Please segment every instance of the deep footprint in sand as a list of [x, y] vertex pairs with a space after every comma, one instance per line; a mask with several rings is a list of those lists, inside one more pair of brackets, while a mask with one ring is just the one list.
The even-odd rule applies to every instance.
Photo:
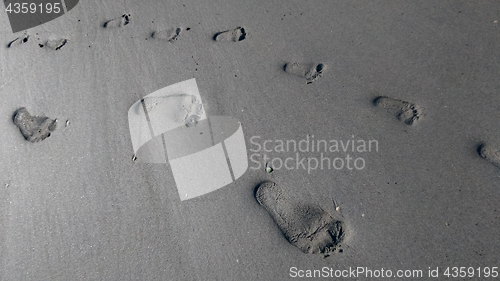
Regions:
[[174, 28], [165, 30], [155, 31], [152, 35], [153, 38], [156, 39], [166, 40], [172, 43], [173, 42], [178, 39], [179, 36], [182, 31], [183, 30], [179, 27], [180, 28]]
[[238, 27], [232, 30], [228, 30], [216, 33], [213, 38], [215, 41], [224, 42], [233, 41], [231, 42], [236, 42], [244, 40], [246, 38], [247, 34], [244, 28], [240, 27]]
[[305, 78], [308, 85], [309, 84], [318, 80], [323, 74], [326, 69], [326, 67], [323, 63], [312, 65], [303, 65], [293, 62], [295, 63], [287, 63], [284, 67], [285, 72], [301, 77]]
[[131, 15], [129, 14], [124, 14], [119, 18], [112, 19], [104, 23], [104, 28], [109, 28], [122, 27], [129, 24], [131, 21]]
[[22, 134], [25, 138], [27, 140], [34, 143], [48, 138], [51, 134], [57, 127], [57, 119], [54, 120], [47, 117], [32, 116], [25, 108], [21, 108], [16, 111], [13, 119], [14, 123], [18, 126]]
[[345, 227], [343, 222], [335, 219], [329, 213], [318, 207], [310, 206], [295, 202], [286, 194], [282, 187], [271, 181], [260, 183], [255, 192], [255, 196], [258, 203], [264, 207], [275, 221], [287, 240], [305, 253], [314, 254], [320, 254], [326, 257], [332, 253], [338, 248], [345, 237]]
[[481, 145], [478, 150], [480, 156], [487, 160], [490, 163], [499, 168], [500, 168], [500, 150], [499, 148], [495, 148], [487, 145]]
[[384, 96], [378, 96], [373, 102], [375, 106], [381, 107], [391, 114], [397, 117], [401, 121], [405, 122], [406, 124], [411, 125], [418, 120], [422, 115], [420, 107], [412, 103], [392, 98]]
[[23, 44], [28, 42], [30, 36], [28, 35], [30, 34], [26, 34], [23, 36], [17, 37], [17, 38], [10, 42], [9, 43], [7, 46], [9, 48], [10, 48], [14, 46]]
[[63, 39], [51, 39], [46, 42], [45, 45], [46, 46], [51, 49], [54, 50], [59, 50], [63, 47], [68, 43], [68, 39], [67, 39], [61, 38]]

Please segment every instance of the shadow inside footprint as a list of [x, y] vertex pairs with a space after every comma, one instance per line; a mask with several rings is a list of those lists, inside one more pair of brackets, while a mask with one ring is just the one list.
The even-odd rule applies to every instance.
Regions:
[[122, 27], [129, 24], [131, 21], [131, 15], [129, 14], [124, 14], [119, 18], [117, 18], [109, 20], [103, 24], [103, 27], [106, 28]]
[[414, 124], [421, 116], [421, 109], [415, 104], [400, 100], [384, 96], [380, 96], [373, 100], [373, 103], [375, 106], [384, 108], [386, 111], [395, 116], [400, 120], [404, 122], [408, 125]]
[[25, 34], [24, 36], [18, 37], [12, 41], [8, 43], [7, 47], [10, 48], [16, 45], [20, 45], [28, 42], [29, 38], [29, 34]]
[[[49, 48], [55, 50], [59, 50], [63, 47], [68, 43], [68, 39], [64, 39], [64, 38], [62, 39], [53, 39], [49, 40], [44, 44]], [[42, 46], [43, 48], [43, 45]]]
[[307, 83], [308, 84], [312, 83], [318, 80], [323, 74], [326, 69], [326, 65], [320, 63], [316, 65], [302, 65], [298, 63], [294, 62], [295, 63], [289, 63], [285, 64], [284, 69], [285, 72], [301, 77], [305, 78]]
[[478, 148], [478, 152], [480, 156], [488, 161], [488, 162], [497, 167], [500, 168], [500, 150], [499, 148], [495, 148], [484, 144], [480, 144]]
[[240, 27], [238, 27], [232, 30], [228, 30], [216, 33], [213, 38], [213, 40], [221, 42], [227, 41], [231, 41], [236, 42], [241, 41], [245, 39], [247, 34], [244, 28]]
[[57, 119], [53, 120], [47, 117], [32, 116], [25, 108], [19, 108], [15, 113], [13, 119], [14, 123], [18, 126], [22, 134], [25, 138], [27, 140], [34, 143], [48, 138], [51, 134], [56, 128], [57, 124]]
[[288, 241], [305, 253], [314, 254], [321, 254], [324, 258], [328, 256], [338, 248], [345, 237], [345, 228], [344, 223], [333, 218], [329, 213], [318, 207], [301, 204], [293, 201], [285, 192], [282, 187], [271, 181], [267, 181], [260, 184], [255, 191], [255, 197], [259, 204], [264, 207], [274, 220]]
[[166, 40], [172, 43], [176, 40], [177, 40], [182, 31], [183, 30], [179, 27], [177, 28], [175, 28], [166, 30], [156, 31], [152, 33], [152, 38], [157, 39]]

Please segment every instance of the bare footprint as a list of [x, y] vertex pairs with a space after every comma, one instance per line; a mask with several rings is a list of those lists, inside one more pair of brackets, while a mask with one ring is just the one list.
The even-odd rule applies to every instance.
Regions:
[[122, 16], [118, 18], [112, 19], [104, 23], [104, 28], [109, 28], [122, 27], [129, 24], [131, 21], [131, 15], [129, 14], [123, 14]]
[[[51, 39], [46, 42], [45, 45], [46, 46], [51, 49], [56, 50], [58, 50], [65, 46], [69, 41], [68, 42], [68, 39], [61, 38], [63, 39]], [[42, 44], [41, 46], [43, 46]]]
[[163, 97], [152, 97], [144, 98], [143, 101], [145, 109], [151, 116], [156, 114], [161, 115], [165, 118], [164, 122], [169, 123], [175, 127], [175, 124], [182, 123], [188, 127], [192, 126], [197, 124], [203, 114], [203, 108], [201, 103], [196, 96], [185, 94], [180, 94], [176, 95], [171, 95]]
[[301, 77], [306, 78], [307, 84], [309, 84], [313, 82], [318, 80], [323, 74], [326, 69], [326, 65], [322, 64], [322, 63], [315, 65], [303, 65], [293, 62], [295, 63], [287, 63], [284, 67], [285, 72]]
[[260, 183], [255, 192], [255, 196], [258, 203], [264, 207], [275, 221], [287, 240], [305, 253], [314, 254], [320, 254], [324, 257], [328, 256], [338, 248], [345, 237], [345, 227], [343, 222], [335, 219], [328, 213], [319, 207], [309, 206], [295, 202], [286, 194], [282, 187], [271, 181]]
[[13, 119], [14, 123], [18, 126], [22, 134], [25, 138], [27, 140], [34, 143], [48, 138], [51, 134], [56, 128], [57, 124], [57, 119], [53, 120], [47, 117], [32, 116], [25, 108], [21, 108], [16, 111]]
[[482, 144], [478, 149], [479, 155], [485, 159], [490, 163], [499, 168], [500, 168], [500, 149], [496, 148], [486, 145]]
[[7, 46], [9, 48], [10, 48], [16, 45], [20, 45], [28, 42], [29, 38], [29, 34], [25, 34], [24, 36], [17, 37], [17, 38], [10, 42], [9, 43]]
[[416, 105], [415, 104], [400, 100], [384, 96], [378, 96], [373, 102], [375, 106], [382, 107], [391, 114], [395, 116], [400, 120], [405, 122], [407, 125], [411, 125], [419, 119], [422, 115], [421, 108]]
[[166, 29], [168, 30], [155, 31], [152, 35], [153, 38], [157, 39], [166, 40], [172, 43], [173, 41], [177, 40], [182, 30], [179, 26], [178, 28]]
[[247, 34], [245, 31], [245, 29], [241, 27], [238, 27], [232, 30], [228, 30], [216, 33], [213, 38], [215, 41], [224, 42], [232, 41], [235, 42], [241, 41], [245, 39]]

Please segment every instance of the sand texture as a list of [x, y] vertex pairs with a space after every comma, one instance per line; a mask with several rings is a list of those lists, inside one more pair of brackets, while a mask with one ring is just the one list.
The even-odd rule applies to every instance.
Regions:
[[[498, 127], [500, 116], [500, 1], [379, 1], [345, 0], [286, 1], [102, 0], [79, 1], [69, 12], [39, 26], [13, 34], [6, 11], [0, 17], [0, 129], [0, 281], [135, 280], [291, 280], [323, 268], [343, 270], [356, 267], [374, 270], [392, 270], [394, 277], [308, 278], [314, 280], [461, 280], [443, 275], [447, 267], [475, 268], [470, 280], [493, 280], [477, 273], [500, 265], [500, 131]], [[200, 196], [181, 201], [176, 178], [181, 173], [184, 181], [219, 179], [227, 185]], [[166, 125], [194, 133], [215, 151], [203, 150], [193, 162], [184, 162], [194, 139], [159, 133]], [[138, 140], [153, 141], [137, 156], [128, 113], [132, 106], [145, 117], [137, 122]], [[149, 95], [161, 89], [194, 78], [199, 92], [178, 88], [168, 97]], [[423, 277], [396, 278], [397, 270], [422, 270]], [[237, 170], [235, 159], [248, 158], [248, 170]], [[215, 115], [239, 120], [217, 126]], [[439, 278], [429, 278], [429, 269], [439, 268]], [[239, 139], [225, 140], [233, 133], [238, 129]], [[145, 163], [141, 154], [159, 162]], [[150, 117], [163, 120], [158, 126]]]

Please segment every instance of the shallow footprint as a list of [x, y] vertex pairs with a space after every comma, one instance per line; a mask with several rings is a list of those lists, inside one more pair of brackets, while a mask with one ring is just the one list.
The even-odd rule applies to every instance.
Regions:
[[335, 219], [328, 213], [319, 207], [309, 206], [295, 202], [286, 194], [282, 187], [271, 181], [260, 183], [255, 192], [255, 196], [258, 203], [264, 207], [275, 221], [287, 240], [305, 253], [314, 254], [320, 254], [326, 257], [336, 250], [345, 237], [345, 227], [343, 222]]
[[316, 65], [303, 65], [293, 62], [295, 63], [287, 63], [284, 67], [285, 72], [301, 77], [306, 78], [307, 84], [309, 84], [313, 82], [318, 80], [323, 74], [326, 69], [325, 65], [321, 63]]
[[27, 140], [34, 143], [48, 138], [51, 134], [56, 128], [57, 124], [57, 119], [53, 120], [47, 117], [32, 116], [25, 108], [21, 108], [16, 111], [13, 119], [14, 123], [18, 126], [22, 134], [25, 138]]
[[104, 23], [104, 28], [109, 28], [122, 27], [129, 24], [131, 21], [131, 15], [129, 14], [124, 14], [119, 18], [112, 19]]
[[10, 42], [9, 43], [7, 46], [9, 48], [10, 48], [16, 45], [20, 45], [28, 42], [29, 38], [29, 34], [25, 34], [24, 36], [17, 37], [17, 38]]
[[213, 39], [216, 41], [222, 42], [226, 41], [231, 41], [236, 42], [241, 41], [245, 39], [247, 34], [245, 31], [245, 29], [241, 27], [238, 27], [232, 30], [228, 30], [216, 33]]
[[179, 94], [177, 95], [172, 95], [161, 97], [147, 97], [142, 100], [146, 111], [151, 115], [160, 115], [164, 118], [164, 122], [175, 128], [177, 123], [182, 123], [186, 126], [189, 127], [197, 124], [203, 114], [203, 108], [201, 103], [196, 96], [185, 94]]
[[182, 31], [183, 30], [179, 27], [180, 28], [175, 28], [164, 30], [159, 31], [155, 31], [152, 35], [153, 38], [156, 39], [167, 40], [172, 43], [173, 41], [177, 40], [179, 36]]
[[[58, 50], [65, 46], [68, 42], [68, 39], [67, 39], [61, 38], [63, 39], [51, 39], [46, 42], [45, 45], [46, 46], [51, 49], [56, 50]], [[42, 44], [41, 46], [43, 46]]]
[[381, 107], [385, 109], [390, 113], [398, 118], [398, 120], [404, 121], [406, 124], [411, 125], [418, 120], [421, 116], [421, 109], [416, 105], [412, 103], [392, 98], [384, 96], [378, 96], [373, 102], [375, 106]]
[[481, 145], [478, 150], [480, 156], [484, 158], [489, 162], [495, 166], [499, 168], [500, 168], [500, 149], [498, 148], [491, 147], [487, 145]]

